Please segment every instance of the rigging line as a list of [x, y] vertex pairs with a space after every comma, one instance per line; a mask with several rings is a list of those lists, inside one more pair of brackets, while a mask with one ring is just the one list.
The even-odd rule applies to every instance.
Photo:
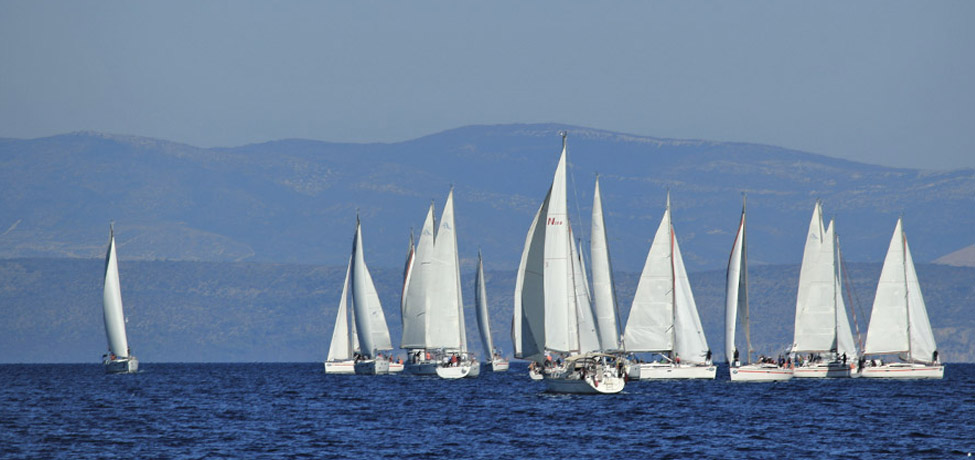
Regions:
[[847, 298], [854, 307], [851, 311], [853, 315], [854, 325], [857, 335], [857, 340], [860, 352], [862, 355], [864, 353], [863, 342], [858, 323], [857, 314], [857, 310], [860, 310], [860, 317], [864, 317], [858, 294], [854, 288], [853, 281], [849, 274], [849, 270], [846, 264], [845, 259], [841, 258], [840, 261], [847, 289]]
[[[587, 238], [585, 238], [585, 230], [584, 226], [581, 226], [581, 217], [582, 215], [579, 203], [578, 190], [574, 174], [574, 167], [568, 158], [568, 152], [566, 158], [566, 167], [568, 167], [570, 179], [572, 183], [572, 187], [576, 210], [576, 215], [579, 216], [579, 221], [581, 228], [577, 235], [579, 240], [583, 241], [592, 242]], [[580, 254], [585, 248], [579, 248]], [[563, 131], [564, 135], [567, 135], [567, 131]]]

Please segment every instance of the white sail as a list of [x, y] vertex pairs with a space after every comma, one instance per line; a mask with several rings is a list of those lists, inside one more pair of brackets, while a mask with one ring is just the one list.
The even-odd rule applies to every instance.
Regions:
[[907, 360], [918, 362], [934, 362], [933, 355], [937, 347], [931, 327], [907, 240], [903, 230], [901, 219], [898, 219], [883, 266], [870, 319], [864, 353], [869, 354], [897, 354], [906, 355]]
[[674, 266], [675, 289], [674, 296], [674, 323], [675, 335], [674, 352], [684, 362], [701, 364], [706, 362], [709, 349], [681, 254], [676, 236], [673, 240], [674, 256], [673, 254]]
[[514, 295], [512, 330], [512, 340], [515, 358], [538, 360], [545, 354], [545, 311], [544, 307], [545, 301], [544, 281], [545, 263], [544, 251], [547, 225], [539, 225], [540, 221], [546, 217], [552, 190], [550, 189], [532, 222], [527, 235], [517, 274]]
[[921, 362], [934, 362], [933, 355], [937, 347], [924, 302], [913, 260], [906, 237], [904, 235], [903, 240], [904, 249], [909, 319], [910, 341], [910, 360]]
[[482, 341], [483, 353], [484, 358], [490, 361], [494, 348], [490, 324], [487, 298], [482, 259], [479, 250], [478, 257], [478, 265], [475, 280], [475, 306], [477, 313], [477, 323]]
[[602, 208], [599, 181], [597, 176], [596, 181], [593, 204], [591, 245], [592, 269], [593, 301], [600, 341], [601, 349], [607, 351], [620, 350], [619, 329], [617, 318], [617, 307], [611, 263]]
[[427, 348], [459, 349], [466, 352], [466, 339], [460, 283], [459, 264], [454, 216], [453, 193], [451, 189], [441, 215], [440, 225], [434, 240], [433, 262], [434, 273], [427, 314], [428, 339]]
[[412, 266], [404, 290], [402, 312], [403, 333], [401, 340], [401, 348], [427, 348], [429, 343], [428, 323], [430, 316], [428, 312], [432, 298], [430, 294], [435, 274], [433, 257], [434, 247], [434, 207], [431, 202], [413, 256]]
[[573, 285], [575, 298], [578, 338], [578, 353], [585, 353], [599, 351], [601, 346], [597, 328], [595, 314], [592, 308], [591, 296], [588, 287], [585, 264], [574, 239], [569, 252], [573, 262]]
[[673, 275], [671, 217], [668, 197], [668, 205], [654, 238], [636, 289], [629, 316], [624, 332], [624, 342], [628, 351], [641, 352], [668, 352], [674, 349], [674, 334], [673, 330], [674, 312], [674, 279]]
[[566, 150], [564, 145], [552, 183], [545, 224], [544, 253], [544, 271], [543, 275], [544, 297], [545, 349], [559, 352], [578, 352], [578, 334], [575, 314], [570, 314], [576, 310], [574, 282], [570, 256], [571, 236], [567, 211], [566, 190]]
[[827, 230], [827, 235], [832, 237], [835, 257], [836, 273], [834, 280], [835, 310], [836, 320], [836, 334], [837, 352], [840, 356], [844, 354], [849, 358], [857, 357], [858, 355], [846, 308], [842, 290], [842, 260], [839, 246], [838, 237], [835, 232], [832, 219]]
[[832, 236], [827, 236], [823, 225], [821, 203], [817, 201], [810, 221], [799, 278], [794, 329], [793, 353], [826, 352], [836, 349], [836, 300], [835, 289], [836, 279], [833, 242]]
[[[743, 205], [741, 219], [729, 260], [726, 279], [725, 337], [725, 352], [728, 363], [734, 363], [734, 352], [736, 348], [735, 340], [737, 319], [741, 308], [743, 317], [747, 309], [747, 260], [745, 254], [745, 210]], [[746, 327], [746, 335], [748, 334]]]
[[907, 304], [908, 296], [906, 288], [905, 246], [901, 220], [898, 219], [883, 265], [871, 313], [865, 344], [864, 354], [890, 354], [907, 353], [911, 348], [908, 333], [908, 311]]
[[364, 251], [362, 246], [361, 227], [357, 217], [356, 230], [354, 238], [352, 253], [352, 268], [351, 273], [352, 301], [355, 314], [355, 321], [361, 352], [365, 356], [373, 358], [376, 351], [392, 350], [392, 346], [383, 310], [371, 276], [364, 260]]
[[119, 358], [125, 358], [129, 356], [122, 301], [120, 290], [120, 283], [113, 227], [110, 231], [109, 247], [106, 256], [103, 297], [103, 315], [106, 334], [110, 351]]
[[[352, 265], [352, 260], [350, 258], [342, 290], [332, 336], [326, 361], [335, 361], [352, 359], [355, 348], [357, 344], [352, 341], [353, 336], [350, 332], [349, 324], [348, 291]], [[354, 332], [354, 323], [352, 329]]]

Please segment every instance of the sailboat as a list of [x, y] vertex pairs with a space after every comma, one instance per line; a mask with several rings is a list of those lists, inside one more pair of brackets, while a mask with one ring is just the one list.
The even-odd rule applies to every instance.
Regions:
[[138, 371], [138, 359], [132, 355], [127, 340], [124, 315], [120, 289], [120, 282], [114, 235], [114, 225], [111, 225], [109, 246], [107, 250], [104, 277], [103, 306], [103, 315], [108, 345], [108, 353], [103, 356], [103, 364], [107, 373], [134, 373]]
[[475, 306], [477, 313], [477, 322], [482, 342], [483, 351], [485, 358], [490, 357], [484, 366], [488, 370], [496, 372], [508, 371], [509, 367], [509, 361], [504, 358], [500, 351], [494, 347], [491, 332], [482, 257], [480, 251], [478, 253], [478, 265], [475, 280]]
[[351, 258], [350, 278], [351, 296], [353, 308], [354, 324], [360, 352], [355, 356], [354, 367], [355, 374], [377, 375], [389, 373], [392, 360], [388, 352], [393, 348], [381, 303], [370, 273], [365, 263], [360, 221], [357, 215]]
[[823, 224], [821, 202], [817, 201], [809, 226], [799, 278], [793, 346], [790, 352], [796, 365], [794, 372], [795, 378], [832, 378], [851, 377], [854, 373], [857, 354], [842, 295], [838, 246], [833, 221], [825, 228]]
[[864, 356], [898, 355], [899, 362], [884, 363], [878, 359], [871, 359], [861, 371], [861, 376], [868, 378], [933, 378], [938, 379], [943, 378], [944, 366], [941, 362], [932, 330], [902, 222], [899, 217], [886, 255], [878, 284], [868, 328], [864, 351]]
[[566, 199], [566, 135], [562, 132], [563, 142], [561, 154], [551, 186], [528, 231], [516, 278], [512, 332], [516, 358], [533, 360], [533, 367], [545, 367], [542, 377], [549, 391], [559, 393], [608, 394], [621, 392], [625, 385], [621, 359], [614, 355], [598, 352], [600, 345], [582, 261], [572, 234]]
[[619, 312], [615, 289], [603, 211], [599, 177], [596, 176], [593, 204], [590, 251], [592, 260], [593, 305], [595, 314], [595, 319], [601, 351], [609, 353], [617, 353], [621, 351], [620, 335], [618, 318]]
[[480, 370], [480, 364], [467, 349], [465, 323], [460, 284], [459, 262], [454, 218], [453, 189], [450, 190], [443, 210], [439, 227], [434, 234], [434, 205], [430, 205], [418, 243], [408, 259], [404, 280], [402, 303], [403, 333], [401, 347], [408, 350], [407, 369], [409, 373], [421, 375], [438, 375], [444, 378], [476, 377]]
[[352, 259], [350, 259], [344, 281], [328, 354], [324, 366], [327, 374], [355, 374], [354, 364], [356, 356], [359, 352], [358, 343], [354, 319], [354, 311], [348, 308], [348, 294], [352, 265]]
[[[752, 348], [750, 340], [749, 314], [747, 280], [747, 247], [745, 233], [746, 213], [744, 199], [740, 223], [729, 260], [726, 282], [725, 349], [731, 381], [777, 381], [788, 380], [793, 377], [793, 369], [780, 366], [770, 360], [760, 360], [756, 363], [750, 363]], [[747, 354], [746, 364], [741, 363], [736, 343], [736, 327], [739, 317], [743, 325]]]
[[664, 359], [648, 363], [630, 362], [629, 377], [636, 379], [715, 379], [716, 368], [711, 361], [711, 354], [703, 330], [672, 222], [670, 200], [668, 192], [666, 209], [651, 246], [635, 294], [624, 336], [627, 351], [637, 353], [657, 353]]

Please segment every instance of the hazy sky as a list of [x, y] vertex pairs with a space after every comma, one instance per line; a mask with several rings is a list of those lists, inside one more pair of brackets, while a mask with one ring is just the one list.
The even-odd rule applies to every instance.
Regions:
[[394, 2], [100, 1], [45, 2], [0, 0], [0, 137], [30, 138], [81, 130], [150, 136], [202, 146], [232, 146], [287, 137], [356, 142], [404, 140], [468, 124], [559, 122], [643, 135], [766, 143], [872, 163], [937, 169], [975, 166], [975, 1], [548, 2]]

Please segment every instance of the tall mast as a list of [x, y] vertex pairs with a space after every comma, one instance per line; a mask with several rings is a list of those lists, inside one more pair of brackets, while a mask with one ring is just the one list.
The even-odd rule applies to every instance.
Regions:
[[750, 339], [750, 335], [749, 318], [750, 316], [748, 304], [748, 292], [747, 269], [747, 248], [746, 227], [745, 223], [747, 195], [743, 194], [742, 227], [742, 278], [744, 286], [744, 303], [745, 308], [744, 323], [744, 329], [746, 341], [747, 357], [747, 363], [751, 362], [752, 347]]
[[676, 297], [676, 272], [674, 264], [674, 241], [675, 237], [672, 222], [672, 217], [670, 201], [670, 193], [668, 189], [667, 195], [666, 208], [666, 213], [668, 217], [668, 222], [670, 241], [670, 252], [671, 296], [671, 344], [671, 359], [675, 357], [676, 351], [677, 339], [676, 335], [677, 317], [676, 312], [677, 306]]
[[904, 278], [904, 283], [905, 311], [907, 319], [906, 323], [907, 329], [908, 361], [913, 362], [912, 350], [911, 329], [910, 312], [909, 295], [908, 290], [909, 286], [907, 276], [907, 270], [906, 257], [907, 253], [906, 240], [903, 229], [902, 218], [899, 218], [898, 225], [900, 229], [902, 252], [902, 263]]

